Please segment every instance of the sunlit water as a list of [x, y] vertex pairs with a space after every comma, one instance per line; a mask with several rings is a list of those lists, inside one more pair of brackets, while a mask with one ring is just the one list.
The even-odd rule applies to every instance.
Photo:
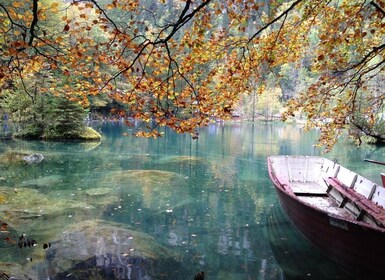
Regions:
[[[68, 143], [5, 141], [1, 143], [0, 188], [0, 222], [4, 224], [0, 233], [0, 280], [3, 272], [19, 279], [193, 279], [197, 272], [204, 271], [207, 279], [349, 279], [348, 275], [309, 245], [287, 220], [278, 203], [276, 194], [267, 174], [266, 156], [284, 154], [319, 155], [323, 152], [314, 146], [319, 133], [313, 131], [305, 134], [299, 126], [278, 124], [214, 124], [200, 130], [199, 140], [194, 140], [188, 135], [181, 135], [165, 130], [165, 136], [159, 139], [132, 138], [130, 129], [119, 123], [104, 123], [93, 125], [104, 134], [101, 143]], [[381, 167], [364, 162], [363, 158], [384, 159], [384, 149], [373, 146], [364, 146], [358, 149], [348, 141], [342, 140], [332, 152], [325, 155], [377, 182]], [[45, 158], [41, 163], [27, 164], [20, 160], [21, 156], [40, 152]], [[23, 240], [36, 241], [37, 245], [25, 244]]]

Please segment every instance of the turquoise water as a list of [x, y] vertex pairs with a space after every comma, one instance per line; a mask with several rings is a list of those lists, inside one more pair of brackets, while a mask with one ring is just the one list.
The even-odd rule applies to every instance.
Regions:
[[[318, 135], [316, 131], [305, 133], [301, 127], [279, 124], [248, 124], [244, 123], [214, 124], [202, 129], [198, 140], [192, 140], [189, 135], [179, 135], [165, 129], [165, 136], [159, 139], [134, 138], [129, 128], [119, 123], [94, 123], [94, 127], [104, 134], [101, 143], [62, 143], [15, 141], [3, 141], [0, 147], [0, 222], [4, 223], [0, 235], [0, 272], [23, 279], [111, 279], [193, 279], [197, 271], [204, 271], [207, 279], [351, 279], [346, 273], [314, 250], [291, 225], [281, 210], [274, 190], [267, 173], [266, 157], [270, 155], [287, 154], [320, 155], [323, 151], [315, 147]], [[374, 146], [364, 146], [359, 149], [343, 138], [336, 148], [325, 157], [335, 158], [342, 164], [377, 182], [382, 167], [363, 162], [364, 157], [379, 160], [384, 159], [384, 149]], [[39, 152], [45, 157], [41, 163], [25, 164], [22, 156]], [[24, 245], [24, 240], [35, 241], [35, 246]]]

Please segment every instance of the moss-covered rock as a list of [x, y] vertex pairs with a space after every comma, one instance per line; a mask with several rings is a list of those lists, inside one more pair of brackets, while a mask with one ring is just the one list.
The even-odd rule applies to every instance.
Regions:
[[66, 226], [71, 223], [75, 223], [89, 218], [89, 216], [98, 217], [97, 215], [102, 215], [102, 211], [111, 205], [116, 205], [118, 200], [115, 192], [101, 189], [99, 195], [91, 200], [88, 199], [90, 193], [96, 193], [100, 190], [81, 190], [69, 192], [63, 191], [57, 191], [46, 194], [44, 194], [37, 190], [29, 188], [20, 188], [0, 187], [0, 196], [2, 199], [0, 206], [0, 220], [4, 221], [18, 232], [30, 235], [39, 242], [45, 241], [48, 242], [58, 234]]
[[13, 134], [13, 138], [17, 139], [36, 140], [60, 141], [64, 140], [65, 141], [71, 140], [78, 141], [94, 141], [101, 140], [102, 137], [100, 133], [90, 127], [85, 127], [79, 132], [74, 132], [65, 134], [53, 133], [47, 133], [42, 131], [36, 132], [36, 130], [32, 130], [26, 129], [19, 132]]
[[142, 207], [156, 211], [168, 209], [168, 204], [173, 202], [172, 198], [177, 196], [178, 193], [185, 193], [187, 186], [187, 179], [179, 173], [160, 170], [143, 170], [132, 170], [114, 171], [107, 174], [102, 178], [101, 184], [118, 190], [125, 195], [139, 196], [143, 201]]
[[9, 151], [5, 151], [5, 152], [0, 154], [0, 164], [4, 164], [8, 165], [13, 164], [24, 164], [26, 163], [24, 159], [24, 157], [25, 157], [31, 154], [31, 152], [25, 151], [18, 151], [10, 150]]
[[46, 257], [48, 265], [51, 269], [49, 274], [50, 279], [82, 279], [178, 279], [177, 275], [184, 275], [183, 267], [176, 260], [176, 255], [163, 246], [156, 242], [154, 238], [144, 233], [136, 231], [125, 225], [118, 223], [101, 220], [89, 220], [66, 227], [63, 232], [47, 251]]
[[82, 132], [79, 136], [79, 139], [82, 140], [100, 140], [101, 138], [101, 134], [97, 132], [97, 131], [90, 127], [85, 127]]

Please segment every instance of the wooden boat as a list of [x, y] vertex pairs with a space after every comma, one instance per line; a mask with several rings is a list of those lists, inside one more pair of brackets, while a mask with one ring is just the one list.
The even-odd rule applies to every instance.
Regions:
[[282, 207], [292, 222], [308, 240], [318, 247], [321, 252], [339, 264], [349, 273], [362, 279], [384, 279], [385, 273], [385, 188], [326, 158], [309, 156], [270, 156], [268, 160], [269, 175], [277, 191]]

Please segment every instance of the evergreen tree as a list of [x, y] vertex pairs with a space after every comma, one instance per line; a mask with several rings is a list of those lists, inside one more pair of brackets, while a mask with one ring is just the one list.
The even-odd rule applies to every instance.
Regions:
[[54, 97], [47, 108], [43, 138], [48, 139], [76, 139], [83, 130], [84, 128], [84, 120], [86, 116], [86, 112], [80, 104], [63, 97]]

